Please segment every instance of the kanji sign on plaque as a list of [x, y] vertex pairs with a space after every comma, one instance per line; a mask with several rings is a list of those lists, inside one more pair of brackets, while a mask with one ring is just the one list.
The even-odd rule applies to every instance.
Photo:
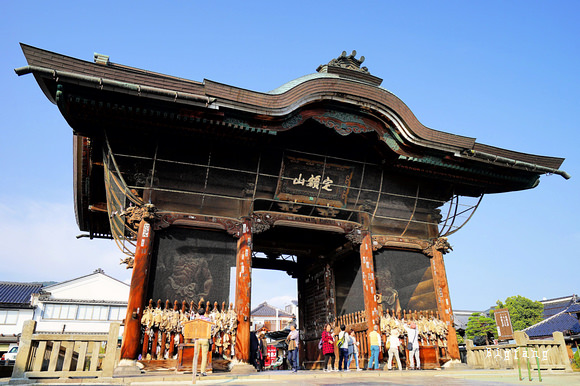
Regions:
[[494, 311], [495, 320], [497, 325], [498, 337], [499, 340], [506, 340], [513, 339], [513, 330], [509, 313], [509, 311], [506, 307], [502, 309], [498, 309]]
[[337, 207], [340, 208], [345, 207], [353, 173], [353, 167], [300, 158], [285, 156], [275, 198], [282, 200]]

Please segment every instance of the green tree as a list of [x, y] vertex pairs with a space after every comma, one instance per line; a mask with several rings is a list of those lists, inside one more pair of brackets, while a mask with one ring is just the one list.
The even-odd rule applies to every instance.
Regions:
[[497, 327], [494, 319], [485, 316], [479, 313], [475, 312], [469, 317], [465, 333], [466, 339], [473, 339], [478, 336], [484, 336], [487, 344], [490, 344], [490, 336], [496, 337], [497, 333]]
[[509, 310], [511, 322], [514, 331], [520, 331], [543, 320], [543, 304], [537, 301], [533, 301], [520, 295], [508, 297], [505, 301], [505, 303], [498, 300], [497, 303], [497, 308], [506, 308]]
[[464, 340], [463, 336], [459, 334], [460, 333], [456, 331], [457, 340], [458, 344], [463, 344], [465, 343]]

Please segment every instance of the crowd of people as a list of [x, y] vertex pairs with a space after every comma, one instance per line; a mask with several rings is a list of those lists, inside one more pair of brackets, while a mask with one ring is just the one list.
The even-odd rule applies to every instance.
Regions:
[[[408, 344], [405, 348], [409, 351], [409, 359], [408, 370], [420, 369], [419, 346], [419, 331], [415, 322], [404, 323], [397, 328], [391, 328], [384, 342], [378, 325], [374, 325], [367, 337], [370, 349], [370, 353], [367, 370], [379, 370], [379, 354], [383, 346], [388, 353], [387, 370], [393, 370], [393, 360], [396, 360], [396, 368], [400, 372], [403, 368], [400, 358], [400, 351], [403, 340], [401, 336], [406, 335]], [[346, 325], [342, 324], [336, 333], [331, 324], [326, 324], [318, 346], [324, 357], [323, 371], [327, 372], [336, 371], [350, 371], [352, 361], [354, 360], [355, 367], [354, 371], [362, 371], [359, 362], [360, 343], [357, 339], [354, 328], [347, 330]], [[264, 371], [264, 362], [267, 355], [267, 344], [264, 331], [256, 333], [251, 333], [251, 360], [258, 371]], [[287, 353], [286, 358], [291, 372], [297, 372], [299, 368], [298, 358], [299, 346], [299, 334], [295, 324], [288, 325], [290, 330], [285, 341], [287, 345]], [[336, 357], [336, 350], [338, 354], [338, 366], [335, 367]]]
[[[350, 371], [351, 363], [354, 359], [357, 371], [363, 370], [359, 365], [359, 352], [360, 344], [357, 340], [354, 329], [347, 330], [344, 324], [340, 326], [340, 330], [337, 334], [333, 332], [332, 324], [327, 324], [320, 340], [319, 347], [324, 357], [323, 369], [325, 372], [336, 371]], [[414, 322], [402, 325], [405, 330], [408, 342], [407, 349], [409, 352], [409, 370], [420, 369], [419, 346], [419, 333], [417, 326]], [[393, 369], [393, 357], [396, 361], [398, 370], [402, 370], [399, 351], [402, 342], [401, 333], [398, 329], [394, 328], [390, 332], [384, 343], [388, 353], [387, 370]], [[368, 335], [370, 350], [370, 355], [367, 370], [379, 370], [379, 354], [381, 350], [382, 344], [381, 334], [379, 330], [379, 326], [374, 325], [372, 330]], [[335, 344], [338, 349], [338, 369], [335, 368]]]
[[[324, 371], [334, 371], [335, 354], [334, 347], [336, 341], [339, 352], [339, 356], [338, 371], [350, 371], [350, 364], [353, 359], [355, 360], [356, 368], [357, 372], [362, 370], [359, 366], [359, 342], [357, 342], [354, 330], [346, 331], [346, 327], [343, 323], [340, 328], [340, 332], [337, 334], [333, 334], [331, 325], [327, 324], [321, 338], [319, 346], [322, 350], [324, 357]], [[332, 367], [328, 370], [328, 364]]]

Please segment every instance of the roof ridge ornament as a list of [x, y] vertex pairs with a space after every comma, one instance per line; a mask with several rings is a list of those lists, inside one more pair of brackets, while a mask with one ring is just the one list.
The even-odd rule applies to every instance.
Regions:
[[328, 67], [339, 67], [351, 70], [353, 70], [369, 74], [371, 74], [366, 66], [361, 68], [361, 64], [365, 61], [365, 57], [361, 55], [360, 59], [356, 59], [355, 57], [357, 53], [354, 49], [351, 54], [347, 56], [346, 51], [343, 51], [339, 57], [331, 60], [328, 64], [318, 66], [316, 72], [328, 72]]
[[380, 86], [382, 79], [373, 75], [371, 75], [367, 67], [361, 67], [361, 65], [364, 61], [366, 57], [362, 56], [358, 59], [356, 59], [356, 50], [353, 50], [351, 54], [347, 55], [346, 51], [343, 51], [339, 57], [331, 60], [328, 64], [318, 66], [316, 70], [319, 73], [325, 73], [337, 75], [341, 78], [352, 80], [376, 86]]

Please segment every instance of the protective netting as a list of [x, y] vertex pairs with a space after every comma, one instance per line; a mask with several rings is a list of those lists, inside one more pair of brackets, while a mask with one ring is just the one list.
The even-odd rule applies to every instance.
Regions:
[[446, 237], [458, 231], [472, 218], [481, 202], [484, 196], [483, 194], [478, 197], [468, 197], [455, 195], [440, 208], [442, 218], [439, 224], [439, 235], [442, 237]]
[[106, 192], [107, 208], [112, 236], [120, 250], [128, 256], [133, 257], [136, 245], [137, 232], [126, 224], [125, 217], [128, 208], [132, 206], [140, 206], [145, 203], [129, 189], [122, 176], [110, 147], [107, 139], [103, 151], [104, 177]]

